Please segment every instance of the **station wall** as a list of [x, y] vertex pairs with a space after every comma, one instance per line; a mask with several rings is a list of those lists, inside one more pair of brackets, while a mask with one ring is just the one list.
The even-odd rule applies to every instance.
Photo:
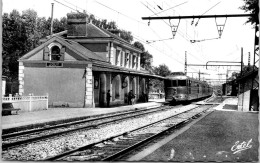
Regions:
[[35, 96], [40, 95], [44, 95], [49, 94], [49, 106], [83, 107], [84, 103], [85, 91], [85, 78], [83, 78], [84, 73], [84, 69], [78, 68], [46, 68], [24, 67], [24, 95], [29, 95], [27, 94], [33, 93]]

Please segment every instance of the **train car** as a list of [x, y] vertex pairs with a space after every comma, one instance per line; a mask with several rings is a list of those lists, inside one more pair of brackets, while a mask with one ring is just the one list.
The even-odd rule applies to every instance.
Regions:
[[181, 102], [183, 103], [188, 102], [194, 100], [205, 98], [211, 96], [213, 92], [213, 88], [206, 82], [195, 79], [188, 76], [182, 75], [171, 75], [166, 77], [164, 81], [165, 93], [165, 101], [172, 103], [177, 103]]

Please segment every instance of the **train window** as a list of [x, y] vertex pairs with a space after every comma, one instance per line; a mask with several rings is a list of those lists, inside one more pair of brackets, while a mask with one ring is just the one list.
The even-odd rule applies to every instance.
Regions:
[[165, 87], [171, 87], [171, 80], [165, 80]]
[[178, 86], [186, 86], [186, 80], [178, 80]]
[[177, 80], [172, 80], [172, 84], [171, 82], [172, 86], [177, 86]]
[[176, 87], [177, 85], [177, 81], [175, 80], [165, 80], [165, 87]]

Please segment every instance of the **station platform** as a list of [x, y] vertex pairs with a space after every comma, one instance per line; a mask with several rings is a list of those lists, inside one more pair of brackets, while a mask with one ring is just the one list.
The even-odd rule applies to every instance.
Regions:
[[26, 128], [35, 127], [38, 125], [42, 125], [56, 122], [60, 121], [64, 121], [70, 119], [76, 119], [82, 117], [89, 117], [99, 115], [112, 113], [116, 113], [130, 110], [146, 108], [157, 107], [163, 105], [165, 100], [163, 99], [156, 99], [150, 101], [146, 103], [139, 103], [132, 105], [128, 105], [116, 107], [102, 108], [49, 108], [48, 110], [44, 110], [31, 112], [22, 112], [16, 115], [12, 115], [4, 116], [1, 117], [1, 126], [3, 130], [7, 129], [18, 128]]
[[178, 130], [168, 137], [130, 158], [126, 161], [138, 161], [147, 162], [153, 161], [160, 162], [164, 161], [177, 162], [254, 162], [259, 162], [259, 156], [259, 116], [259, 112], [245, 112], [237, 111], [236, 107], [237, 102], [237, 98], [228, 98], [219, 105], [211, 112], [206, 115], [196, 119], [182, 128]]

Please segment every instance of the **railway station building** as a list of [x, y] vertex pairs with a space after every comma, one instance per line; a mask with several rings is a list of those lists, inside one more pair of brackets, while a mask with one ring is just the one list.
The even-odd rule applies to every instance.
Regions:
[[32, 94], [36, 96], [48, 94], [49, 102], [49, 106], [82, 107], [101, 107], [106, 106], [106, 94], [109, 89], [112, 97], [110, 101], [110, 105], [118, 105], [127, 104], [128, 100], [127, 96], [130, 90], [134, 92], [136, 101], [140, 101], [143, 94], [148, 94], [148, 86], [149, 78], [159, 78], [159, 76], [153, 75], [140, 67], [140, 59], [142, 51], [121, 38], [117, 35], [102, 28], [100, 28], [88, 21], [86, 17], [77, 17], [75, 18], [68, 18], [68, 30], [55, 34], [43, 40], [41, 45], [29, 52], [19, 59], [19, 95], [27, 95]]

